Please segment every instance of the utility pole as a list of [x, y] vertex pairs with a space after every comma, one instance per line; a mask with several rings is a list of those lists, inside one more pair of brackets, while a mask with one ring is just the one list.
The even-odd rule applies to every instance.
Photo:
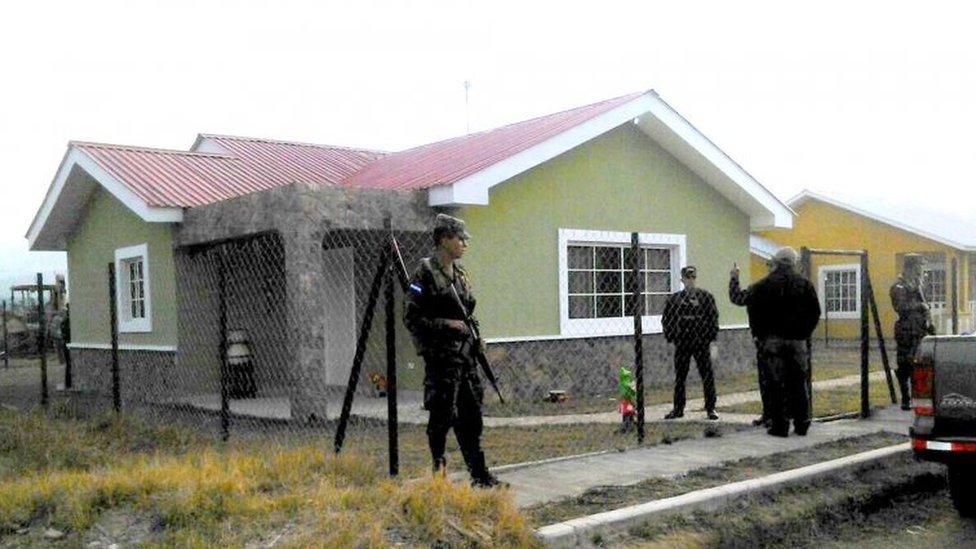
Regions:
[[469, 95], [470, 81], [466, 79], [463, 84], [465, 92], [465, 107], [466, 129], [466, 134], [470, 134], [470, 124], [469, 101]]

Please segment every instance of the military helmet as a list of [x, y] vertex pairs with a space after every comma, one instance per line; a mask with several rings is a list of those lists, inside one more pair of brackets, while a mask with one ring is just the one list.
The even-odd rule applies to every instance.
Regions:
[[465, 222], [458, 218], [442, 213], [438, 213], [435, 218], [434, 225], [434, 229], [435, 239], [442, 235], [448, 237], [460, 236], [463, 240], [468, 240], [472, 237], [466, 230]]

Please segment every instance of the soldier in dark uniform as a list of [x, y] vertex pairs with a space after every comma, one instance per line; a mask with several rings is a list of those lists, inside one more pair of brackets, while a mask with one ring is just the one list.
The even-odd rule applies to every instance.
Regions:
[[673, 409], [664, 418], [671, 419], [683, 417], [685, 402], [685, 385], [691, 358], [693, 357], [702, 380], [707, 418], [713, 420], [719, 419], [715, 413], [716, 395], [710, 355], [710, 344], [718, 335], [718, 314], [714, 298], [709, 292], [695, 286], [697, 272], [694, 266], [687, 266], [680, 270], [684, 289], [669, 296], [663, 310], [662, 323], [665, 339], [675, 345], [675, 380]]
[[909, 383], [912, 372], [912, 359], [916, 353], [922, 338], [927, 334], [934, 333], [929, 310], [921, 291], [921, 270], [923, 257], [919, 254], [906, 254], [901, 275], [891, 287], [890, 294], [892, 305], [898, 316], [894, 326], [894, 331], [897, 348], [897, 368], [896, 373], [902, 398], [901, 409], [907, 410], [911, 409]]
[[435, 219], [434, 236], [435, 251], [432, 257], [424, 258], [411, 279], [405, 305], [405, 323], [412, 335], [419, 354], [425, 359], [424, 408], [430, 412], [427, 433], [435, 473], [446, 468], [445, 450], [447, 433], [453, 428], [474, 486], [488, 487], [499, 485], [498, 479], [489, 472], [481, 446], [483, 388], [472, 353], [473, 338], [464, 321], [464, 313], [457, 302], [458, 297], [470, 315], [476, 304], [465, 270], [455, 261], [463, 255], [470, 237], [462, 220], [440, 213]]
[[788, 437], [789, 418], [792, 417], [795, 434], [806, 436], [810, 423], [810, 401], [807, 382], [808, 374], [808, 359], [806, 342], [819, 321], [821, 311], [819, 301], [812, 283], [796, 271], [798, 255], [794, 249], [786, 247], [774, 254], [772, 271], [764, 278], [750, 286], [748, 302], [752, 330], [759, 343], [760, 363], [765, 369], [769, 409], [765, 411], [770, 421], [769, 435]]
[[769, 428], [770, 422], [767, 412], [770, 408], [767, 386], [766, 369], [762, 363], [762, 355], [759, 351], [759, 340], [756, 336], [752, 320], [753, 312], [750, 306], [751, 288], [741, 288], [739, 278], [740, 271], [735, 263], [730, 273], [729, 288], [729, 299], [734, 305], [747, 307], [747, 313], [749, 320], [750, 330], [753, 336], [753, 341], [757, 349], [757, 364], [758, 384], [762, 406], [762, 412], [759, 418], [752, 421], [754, 426], [764, 425]]

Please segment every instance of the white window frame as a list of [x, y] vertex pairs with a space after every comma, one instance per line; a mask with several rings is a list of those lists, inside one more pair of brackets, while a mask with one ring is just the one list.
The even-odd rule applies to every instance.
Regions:
[[[558, 233], [558, 259], [560, 336], [609, 336], [632, 335], [634, 331], [634, 323], [632, 317], [595, 318], [573, 319], [569, 318], [568, 264], [568, 247], [572, 245], [631, 244], [631, 232], [559, 228]], [[686, 236], [682, 234], [658, 233], [639, 233], [638, 240], [640, 246], [668, 247], [672, 249], [671, 274], [671, 293], [678, 291], [680, 284], [680, 269], [686, 262]], [[658, 333], [662, 332], [661, 315], [644, 315], [642, 319], [642, 332], [647, 333]]]
[[[847, 264], [832, 264], [819, 266], [818, 275], [818, 292], [820, 300], [821, 312], [821, 318], [832, 319], [859, 319], [861, 315], [861, 267], [859, 263], [849, 263]], [[855, 271], [856, 294], [855, 299], [855, 310], [842, 312], [837, 311], [827, 312], [826, 301], [826, 272]]]
[[[950, 303], [951, 298], [950, 293], [951, 289], [949, 285], [950, 284], [949, 275], [944, 262], [931, 265], [927, 264], [921, 268], [921, 279], [923, 282], [922, 289], [926, 304], [934, 311], [939, 310], [945, 310]], [[924, 283], [926, 273], [937, 273], [941, 273], [943, 294], [941, 301], [933, 301], [934, 295], [928, 295], [932, 292], [927, 292]], [[933, 275], [929, 274], [930, 278]]]
[[[118, 329], [120, 333], [148, 333], [152, 331], [152, 314], [148, 244], [137, 245], [115, 249], [116, 295], [116, 311], [118, 323]], [[132, 318], [131, 311], [130, 283], [128, 269], [124, 267], [126, 262], [134, 259], [141, 259], [143, 267], [144, 318]]]

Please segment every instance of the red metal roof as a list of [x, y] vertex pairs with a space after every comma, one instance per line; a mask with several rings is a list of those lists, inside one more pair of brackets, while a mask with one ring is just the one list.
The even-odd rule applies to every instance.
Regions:
[[201, 134], [201, 138], [212, 140], [229, 151], [231, 155], [242, 160], [253, 170], [265, 173], [270, 177], [283, 179], [289, 182], [300, 181], [324, 184], [337, 184], [349, 177], [369, 163], [388, 153], [379, 151], [313, 144], [262, 139]]
[[644, 94], [639, 92], [493, 129], [418, 147], [404, 151], [390, 154], [370, 164], [347, 179], [342, 183], [350, 186], [395, 189], [417, 189], [453, 183], [542, 142]]
[[319, 184], [392, 189], [415, 189], [450, 184], [529, 148], [640, 96], [644, 92], [628, 95], [478, 133], [463, 136], [395, 153], [275, 140], [202, 134], [199, 138], [216, 142], [227, 154], [192, 152], [72, 141], [72, 145], [81, 150], [151, 207], [194, 207], [299, 181]]
[[299, 181], [323, 184], [337, 184], [357, 170], [384, 153], [336, 147], [221, 136], [204, 136], [215, 141], [228, 150], [229, 154], [203, 153], [72, 141], [73, 146], [84, 151], [100, 166], [152, 207], [194, 207]]

